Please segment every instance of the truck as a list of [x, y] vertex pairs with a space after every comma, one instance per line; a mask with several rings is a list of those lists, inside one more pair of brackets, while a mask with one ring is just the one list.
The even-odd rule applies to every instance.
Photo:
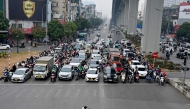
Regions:
[[54, 67], [54, 61], [53, 57], [45, 56], [43, 57], [39, 57], [41, 58], [37, 59], [33, 69], [33, 75], [35, 79], [40, 79], [41, 78], [46, 79], [50, 76], [52, 68]]

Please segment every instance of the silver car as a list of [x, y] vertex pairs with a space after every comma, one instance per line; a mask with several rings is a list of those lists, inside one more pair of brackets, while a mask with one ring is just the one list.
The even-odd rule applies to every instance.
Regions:
[[30, 78], [31, 78], [31, 70], [30, 72], [29, 68], [18, 68], [13, 74], [11, 80], [13, 82], [24, 82]]
[[64, 65], [60, 71], [58, 76], [59, 80], [72, 80], [74, 77], [75, 71], [71, 65]]

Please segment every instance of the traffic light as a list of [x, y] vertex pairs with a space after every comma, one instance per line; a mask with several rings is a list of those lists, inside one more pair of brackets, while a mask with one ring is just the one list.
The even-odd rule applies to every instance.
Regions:
[[184, 63], [185, 67], [187, 62], [186, 63], [187, 58], [185, 57], [184, 57]]

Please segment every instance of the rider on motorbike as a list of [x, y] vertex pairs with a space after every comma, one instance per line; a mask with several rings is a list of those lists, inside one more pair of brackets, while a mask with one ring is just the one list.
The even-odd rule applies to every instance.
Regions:
[[5, 68], [4, 73], [4, 77], [5, 75], [7, 79], [9, 82], [9, 72], [7, 68]]

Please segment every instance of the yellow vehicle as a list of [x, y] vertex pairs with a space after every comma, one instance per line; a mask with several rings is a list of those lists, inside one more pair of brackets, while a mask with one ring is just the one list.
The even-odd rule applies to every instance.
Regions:
[[86, 44], [85, 49], [86, 54], [87, 53], [91, 53], [92, 51], [92, 45], [90, 44]]

